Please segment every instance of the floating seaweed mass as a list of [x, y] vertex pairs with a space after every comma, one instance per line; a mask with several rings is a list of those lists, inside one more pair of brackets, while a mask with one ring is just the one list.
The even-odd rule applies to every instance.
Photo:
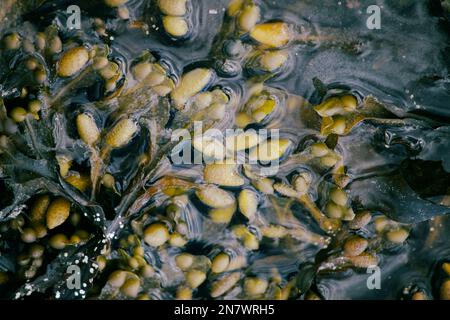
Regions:
[[[366, 27], [368, 1], [162, 0], [130, 0], [72, 1], [80, 10], [68, 10], [66, 1], [6, 0], [0, 3], [0, 280], [0, 299], [408, 299], [450, 299], [450, 62], [448, 53], [450, 6], [447, 1], [383, 1], [381, 32]], [[372, 284], [367, 271], [376, 268], [380, 278]]]

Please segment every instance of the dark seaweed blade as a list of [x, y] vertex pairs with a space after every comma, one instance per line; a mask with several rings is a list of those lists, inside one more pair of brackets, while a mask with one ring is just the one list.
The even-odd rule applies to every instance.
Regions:
[[[26, 155], [11, 144], [8, 150], [5, 149], [0, 156], [2, 167], [0, 174], [3, 178], [4, 183], [10, 190], [14, 190], [13, 200], [10, 205], [4, 208], [0, 208], [0, 221], [6, 220], [15, 216], [20, 213], [18, 209], [31, 197], [35, 194], [50, 189], [59, 189], [55, 181], [57, 177], [56, 173], [51, 169], [53, 160], [49, 158], [45, 159], [42, 155], [48, 156], [48, 147], [42, 148], [41, 139], [49, 138], [49, 135], [37, 135], [30, 121], [25, 128], [24, 138], [28, 143], [23, 148]], [[38, 133], [43, 133], [45, 130], [41, 126]]]
[[354, 201], [358, 203], [363, 207], [369, 210], [379, 211], [384, 213], [394, 220], [406, 223], [416, 223], [431, 219], [436, 216], [450, 213], [450, 208], [445, 206], [439, 205], [420, 197], [409, 185], [402, 174], [398, 173], [391, 174], [393, 175], [373, 177], [354, 181], [350, 186], [350, 191]]
[[48, 0], [30, 0], [26, 1], [18, 0], [3, 0], [0, 6], [0, 21], [3, 21], [0, 25], [0, 37], [6, 29], [17, 24], [21, 19], [22, 15], [29, 12], [34, 10], [42, 4]]
[[5, 256], [0, 256], [0, 271], [6, 271], [15, 272], [15, 264], [14, 259], [13, 257]]
[[421, 197], [425, 199], [447, 195], [450, 187], [450, 172], [447, 172], [443, 167], [441, 161], [426, 161], [418, 159], [413, 160], [407, 160], [402, 163], [400, 167], [400, 172], [410, 187]]
[[425, 133], [423, 137], [424, 143], [422, 151], [418, 157], [423, 160], [434, 161], [438, 161], [442, 162], [443, 169], [448, 173], [450, 170], [450, 127], [448, 126], [442, 126], [430, 132]]
[[14, 190], [14, 194], [12, 199], [10, 199], [10, 204], [5, 207], [1, 208], [0, 213], [0, 222], [7, 221], [14, 218], [20, 214], [26, 207], [24, 203], [34, 195], [50, 189], [51, 189], [52, 183], [50, 180], [43, 178], [36, 178], [38, 179], [33, 179], [26, 182], [18, 183], [10, 179], [4, 180], [6, 185], [10, 190]]
[[364, 121], [355, 128], [350, 135], [339, 139], [339, 145], [343, 148], [344, 162], [348, 167], [348, 173], [355, 180], [350, 186], [351, 193], [363, 207], [383, 212], [395, 220], [406, 222], [417, 223], [431, 218], [436, 215], [440, 215], [448, 213], [450, 209], [432, 201], [431, 197], [442, 196], [448, 193], [447, 189], [449, 184], [448, 155], [450, 151], [448, 127], [441, 127], [434, 129], [429, 123], [421, 121], [407, 120], [392, 121], [388, 120]]

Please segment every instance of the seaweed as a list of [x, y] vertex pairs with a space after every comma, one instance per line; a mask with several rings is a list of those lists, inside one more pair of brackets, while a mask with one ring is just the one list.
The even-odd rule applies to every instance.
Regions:
[[[139, 0], [116, 9], [103, 2], [78, 1], [83, 10], [81, 31], [64, 28], [67, 1], [7, 1], [0, 6], [0, 17], [11, 16], [1, 27], [0, 96], [0, 277], [12, 276], [12, 282], [0, 285], [0, 298], [86, 299], [179, 298], [183, 293], [192, 298], [219, 298], [212, 293], [219, 284], [222, 298], [254, 298], [244, 283], [251, 277], [267, 282], [267, 292], [255, 298], [311, 299], [345, 297], [396, 298], [404, 287], [437, 297], [436, 288], [442, 281], [441, 273], [427, 283], [426, 277], [448, 260], [448, 215], [450, 211], [450, 130], [447, 111], [441, 108], [448, 96], [448, 70], [435, 71], [446, 64], [441, 45], [447, 36], [439, 31], [430, 38], [428, 52], [436, 52], [427, 65], [396, 56], [402, 52], [393, 38], [381, 43], [378, 36], [333, 30], [334, 21], [323, 24], [319, 19], [335, 7], [330, 0], [319, 10], [311, 3], [247, 1], [233, 14], [227, 11], [215, 30], [207, 24], [204, 1], [188, 3], [187, 13], [182, 17], [191, 31], [180, 37], [170, 35], [162, 23], [164, 16], [155, 1]], [[216, 176], [228, 172], [220, 179], [207, 178], [208, 163], [205, 150], [190, 146], [192, 140], [174, 141], [179, 130], [195, 139], [197, 122], [202, 122], [202, 134], [211, 128], [222, 133], [231, 128], [275, 130], [289, 147], [278, 149], [277, 172], [267, 171], [265, 161], [242, 165], [233, 163], [232, 175], [218, 158]], [[258, 5], [258, 19], [252, 24], [277, 23], [283, 45], [269, 49], [263, 35], [254, 38], [241, 22], [242, 9]], [[65, 198], [71, 205], [54, 231], [45, 220], [31, 217], [37, 202], [48, 196], [44, 214], [54, 199]], [[366, 293], [362, 270], [376, 264], [386, 269], [385, 276], [406, 274], [378, 293]], [[186, 146], [204, 159], [201, 163], [175, 164], [173, 154]], [[288, 58], [271, 71], [263, 69], [260, 56], [283, 50]], [[229, 198], [204, 201], [197, 192], [211, 184]], [[405, 1], [386, 5], [395, 19], [406, 19], [395, 12], [425, 6]], [[180, 90], [183, 76], [198, 68], [204, 70], [182, 90], [182, 99], [174, 99], [174, 90]], [[363, 238], [363, 252], [353, 256], [344, 250], [348, 239]], [[273, 130], [270, 134], [238, 155], [247, 161], [263, 143], [276, 138]], [[245, 215], [246, 198], [240, 196], [243, 189], [252, 191], [256, 213]], [[435, 1], [433, 12], [448, 21], [448, 1]], [[314, 24], [292, 14], [294, 4], [312, 13]], [[227, 263], [220, 272], [212, 272], [211, 264], [220, 253]], [[182, 253], [192, 258], [192, 264], [185, 268], [176, 263]], [[422, 69], [412, 81], [409, 77], [412, 64]], [[69, 74], [58, 72], [63, 62], [74, 68]], [[89, 127], [82, 127], [77, 120], [80, 115], [87, 116]], [[349, 7], [345, 15], [355, 25], [354, 9]], [[238, 176], [238, 187], [222, 181]], [[228, 289], [222, 280], [229, 278], [234, 281]], [[420, 40], [425, 35], [412, 30], [411, 34]], [[367, 73], [356, 72], [362, 62]], [[397, 36], [396, 30], [388, 25], [389, 34]], [[429, 22], [429, 16], [419, 18], [421, 24]], [[387, 80], [395, 71], [402, 77]], [[396, 67], [385, 58], [391, 54]], [[46, 234], [37, 235], [41, 226]], [[82, 137], [94, 133], [91, 140]]]

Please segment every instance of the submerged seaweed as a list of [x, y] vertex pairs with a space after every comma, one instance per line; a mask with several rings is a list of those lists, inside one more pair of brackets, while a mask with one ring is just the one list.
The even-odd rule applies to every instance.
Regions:
[[[256, 0], [174, 1], [178, 5], [163, 7], [162, 1], [144, 0], [116, 1], [3, 1], [0, 5], [0, 17], [10, 17], [0, 28], [2, 43], [0, 55], [0, 298], [87, 299], [257, 299], [449, 299], [450, 256], [449, 235], [450, 192], [449, 59], [449, 7], [446, 1], [383, 1], [383, 33], [365, 27], [367, 1], [272, 1]], [[221, 164], [229, 150], [207, 135], [187, 149], [173, 136], [180, 131], [193, 136], [198, 120], [205, 130], [243, 129], [249, 136], [241, 158], [261, 157], [253, 164]], [[275, 136], [252, 140], [251, 130], [278, 129], [281, 144], [266, 157], [281, 160], [277, 172], [269, 172], [258, 149], [269, 150]], [[75, 2], [81, 9], [81, 29], [67, 29], [67, 7]], [[369, 290], [366, 269], [376, 265], [381, 269], [381, 290]], [[178, 152], [192, 152], [192, 160], [201, 154], [215, 163], [177, 164]], [[68, 200], [70, 209], [49, 210], [58, 198]], [[72, 270], [79, 272], [78, 286], [70, 285]]]

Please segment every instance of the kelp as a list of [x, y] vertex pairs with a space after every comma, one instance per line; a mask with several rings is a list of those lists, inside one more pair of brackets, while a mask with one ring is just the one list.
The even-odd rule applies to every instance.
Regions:
[[[279, 42], [245, 30], [240, 6], [234, 14], [205, 9], [223, 5], [225, 1], [189, 3], [185, 18], [190, 29], [186, 37], [169, 36], [163, 24], [164, 16], [154, 1], [141, 0], [117, 9], [100, 2], [82, 1], [82, 30], [66, 30], [63, 25], [68, 16], [63, 4], [49, 1], [35, 11], [29, 11], [44, 1], [6, 2], [0, 7], [0, 17], [8, 15], [12, 18], [0, 27], [0, 36], [18, 32], [22, 43], [13, 51], [2, 46], [0, 67], [0, 186], [3, 196], [0, 200], [0, 272], [17, 275], [13, 282], [1, 287], [0, 298], [86, 299], [179, 298], [179, 287], [198, 298], [248, 299], [244, 282], [259, 277], [268, 283], [266, 293], [258, 298], [306, 299], [363, 298], [409, 298], [419, 289], [434, 297], [444, 276], [436, 271], [450, 257], [447, 248], [450, 181], [450, 131], [447, 119], [434, 116], [445, 99], [446, 75], [424, 75], [410, 84], [418, 95], [437, 92], [435, 101], [431, 93], [424, 113], [410, 95], [414, 108], [402, 98], [407, 84], [376, 81], [376, 71], [383, 68], [387, 52], [377, 47], [378, 36], [358, 36], [334, 30], [334, 20], [325, 25], [299, 16], [314, 8], [313, 19], [335, 9], [328, 1], [318, 10], [310, 3], [283, 2], [245, 1], [245, 6], [258, 6], [261, 14], [250, 30], [271, 27]], [[180, 129], [194, 139], [196, 121], [202, 121], [202, 130], [215, 129], [221, 132], [232, 128], [277, 130], [288, 147], [278, 150], [278, 171], [266, 171], [263, 161], [228, 168], [201, 163], [191, 165], [175, 163], [173, 154], [192, 142], [172, 139]], [[36, 241], [46, 249], [37, 273], [25, 281], [21, 276], [25, 267], [17, 263], [31, 246], [23, 232], [34, 226], [28, 214], [39, 195], [66, 198], [72, 205], [67, 225]], [[70, 77], [62, 77], [57, 68], [66, 53], [75, 47], [85, 49], [89, 59]], [[383, 279], [397, 278], [380, 291], [367, 293], [365, 269], [376, 263], [383, 268]], [[187, 73], [197, 69], [209, 76], [192, 80], [194, 88], [177, 100], [170, 93]], [[75, 229], [79, 222], [86, 233], [87, 239], [69, 238], [62, 248], [52, 248], [51, 237]], [[76, 118], [85, 113], [98, 131], [95, 141], [82, 141]], [[123, 270], [129, 279], [138, 280], [141, 295], [114, 285], [113, 273]], [[61, 40], [61, 48], [25, 50], [23, 40], [34, 41], [38, 37]], [[326, 104], [345, 97], [356, 100], [355, 108], [326, 113]], [[345, 244], [358, 236], [368, 243], [357, 256], [347, 255]], [[259, 58], [281, 51], [285, 58], [271, 71]], [[359, 63], [367, 58], [367, 84], [354, 79], [361, 75], [345, 59]], [[110, 135], [123, 120], [129, 120], [125, 138], [116, 144]], [[211, 186], [227, 198], [205, 200], [197, 192]], [[222, 272], [211, 272], [210, 265], [220, 253], [229, 259]], [[175, 262], [183, 252], [193, 256], [194, 264], [183, 271]], [[148, 241], [146, 235], [155, 223], [161, 232], [159, 241]], [[81, 271], [80, 288], [70, 287], [71, 270]], [[206, 274], [199, 286], [188, 279], [191, 270]], [[241, 154], [245, 160], [254, 155], [266, 137]], [[440, 33], [428, 43], [436, 53], [443, 38]], [[30, 99], [41, 102], [38, 112], [28, 111]], [[216, 288], [229, 276], [234, 282], [230, 288]], [[395, 4], [385, 6], [397, 19]], [[329, 208], [346, 212], [337, 218]], [[341, 199], [332, 196], [333, 189], [341, 191]], [[414, 5], [408, 1], [398, 7], [408, 9]], [[416, 65], [405, 58], [399, 65]], [[380, 50], [380, 60], [370, 60]], [[325, 66], [331, 62], [332, 78]], [[255, 196], [247, 200], [243, 190]], [[202, 153], [195, 145], [190, 151]], [[251, 215], [244, 209], [251, 204]], [[277, 42], [282, 48], [270, 48]], [[239, 182], [227, 185], [232, 178]]]

